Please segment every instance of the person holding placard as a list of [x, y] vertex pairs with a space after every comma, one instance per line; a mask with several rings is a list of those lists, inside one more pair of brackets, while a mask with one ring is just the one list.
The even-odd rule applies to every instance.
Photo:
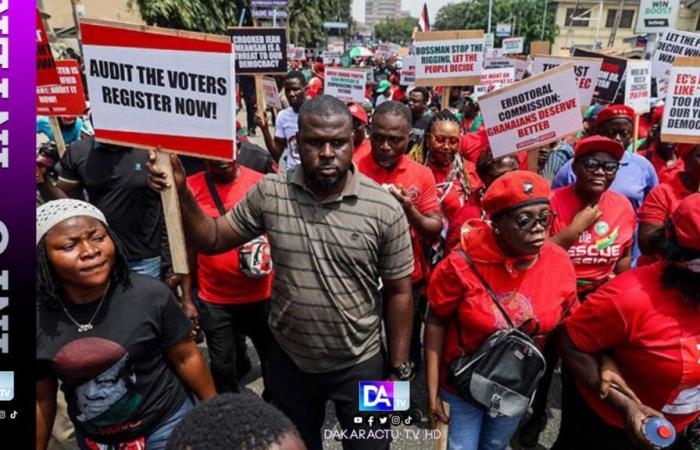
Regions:
[[306, 79], [300, 71], [291, 71], [285, 76], [284, 87], [285, 95], [289, 103], [288, 107], [278, 113], [275, 125], [275, 135], [273, 139], [268, 126], [266, 115], [260, 113], [256, 117], [256, 124], [261, 128], [266, 146], [275, 160], [279, 162], [281, 171], [290, 170], [297, 166], [300, 160], [298, 150], [298, 119], [299, 111], [306, 99]]
[[420, 144], [422, 140], [432, 115], [428, 107], [430, 99], [430, 93], [428, 89], [424, 87], [416, 87], [409, 93], [407, 105], [411, 112], [412, 121], [411, 126], [411, 138], [409, 144], [409, 152], [413, 151], [416, 146]]

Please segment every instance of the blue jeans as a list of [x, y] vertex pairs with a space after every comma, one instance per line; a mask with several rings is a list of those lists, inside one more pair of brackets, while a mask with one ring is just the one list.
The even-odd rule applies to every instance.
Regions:
[[[169, 438], [174, 429], [182, 419], [194, 406], [192, 401], [188, 397], [178, 410], [174, 413], [158, 428], [147, 436], [145, 440], [145, 446], [147, 450], [165, 450], [166, 445]], [[87, 446], [84, 443], [84, 437], [76, 429], [76, 437], [80, 450], [89, 450]]]
[[506, 450], [509, 443], [518, 426], [522, 416], [514, 417], [499, 416], [494, 418], [488, 415], [484, 408], [468, 403], [458, 396], [441, 389], [440, 396], [450, 407], [449, 415], [450, 421], [448, 435], [448, 450]]
[[157, 257], [141, 259], [139, 260], [129, 260], [128, 263], [129, 269], [140, 274], [144, 275], [149, 276], [156, 279], [160, 279], [160, 275], [161, 269], [160, 265], [161, 261], [161, 257], [157, 255]]

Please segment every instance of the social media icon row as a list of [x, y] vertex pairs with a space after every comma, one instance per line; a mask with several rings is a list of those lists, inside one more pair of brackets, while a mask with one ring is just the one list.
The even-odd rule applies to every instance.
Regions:
[[393, 415], [389, 416], [383, 416], [376, 418], [373, 416], [354, 416], [354, 424], [361, 424], [366, 423], [370, 426], [374, 426], [375, 422], [382, 426], [388, 422], [394, 426], [398, 426], [402, 423], [407, 426], [410, 426], [415, 420], [409, 415], [402, 419], [402, 417], [398, 415]]
[[[13, 410], [13, 412], [9, 414], [10, 419], [14, 419], [17, 417], [18, 413], [16, 410]], [[6, 413], [4, 410], [0, 410], [0, 420], [2, 420], [6, 418]]]

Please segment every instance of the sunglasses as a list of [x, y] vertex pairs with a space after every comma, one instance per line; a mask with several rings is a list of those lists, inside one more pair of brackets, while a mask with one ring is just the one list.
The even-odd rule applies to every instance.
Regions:
[[437, 136], [431, 133], [430, 135], [434, 142], [438, 144], [439, 145], [443, 145], [447, 143], [452, 146], [457, 145], [460, 143], [460, 138], [456, 137], [451, 137]]
[[557, 214], [550, 210], [548, 210], [544, 212], [538, 217], [525, 213], [520, 214], [513, 218], [518, 228], [523, 231], [529, 231], [533, 230], [536, 226], [538, 224], [542, 225], [545, 229], [549, 228], [552, 224]]
[[619, 168], [620, 165], [619, 162], [613, 161], [608, 161], [604, 162], [597, 160], [593, 158], [584, 158], [581, 162], [583, 166], [588, 172], [593, 173], [602, 168], [605, 173], [609, 175], [615, 174]]

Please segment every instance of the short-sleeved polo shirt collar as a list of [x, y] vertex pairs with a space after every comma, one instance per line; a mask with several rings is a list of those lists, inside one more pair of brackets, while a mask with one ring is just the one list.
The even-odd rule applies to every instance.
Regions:
[[378, 177], [373, 176], [374, 174], [385, 176], [390, 173], [400, 173], [404, 172], [409, 169], [410, 162], [409, 158], [405, 154], [401, 156], [397, 165], [393, 170], [388, 170], [382, 166], [378, 165], [373, 156], [370, 153], [367, 157], [368, 163], [368, 167], [372, 174], [366, 174], [374, 179]]
[[302, 165], [300, 164], [294, 168], [288, 181], [290, 183], [299, 186], [310, 194], [313, 198], [318, 200], [321, 203], [329, 203], [341, 200], [346, 197], [358, 197], [358, 190], [359, 178], [356, 172], [356, 168], [354, 162], [349, 168], [343, 189], [338, 195], [330, 196], [321, 200], [319, 200], [312, 190], [307, 184], [304, 175], [304, 171]]

